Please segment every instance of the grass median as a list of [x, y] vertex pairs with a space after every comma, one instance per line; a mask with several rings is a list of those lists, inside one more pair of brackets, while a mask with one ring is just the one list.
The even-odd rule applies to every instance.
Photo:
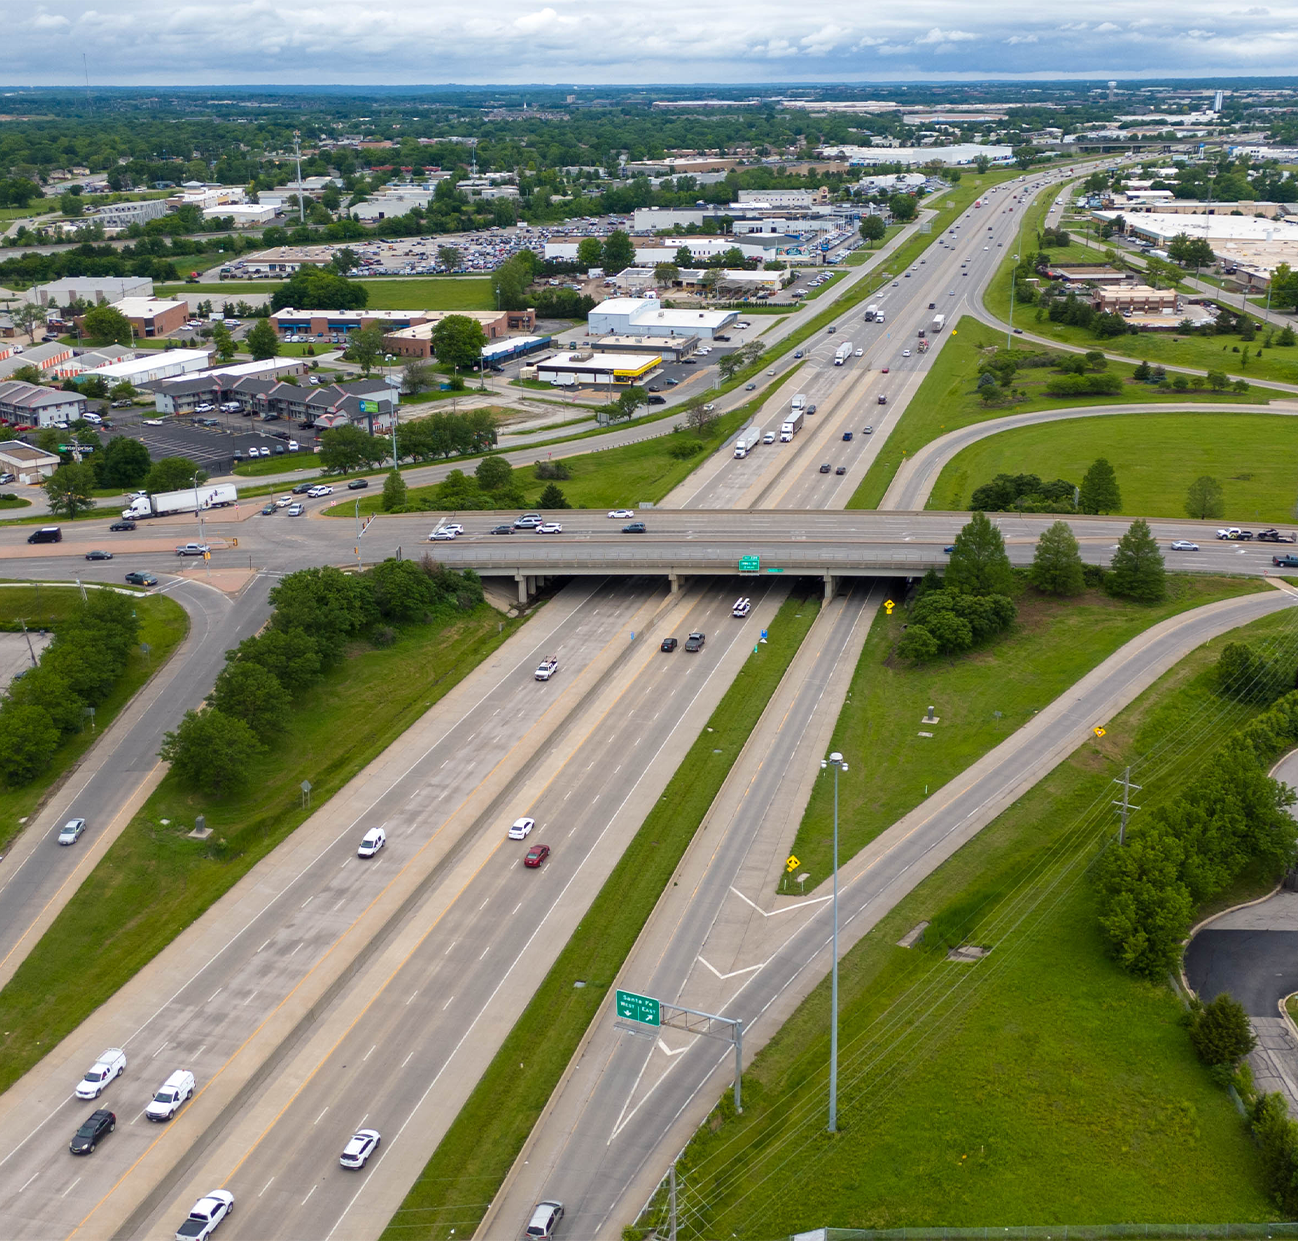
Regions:
[[576, 934], [570, 939], [383, 1234], [387, 1241], [472, 1235], [548, 1100], [690, 842], [818, 613], [818, 591], [786, 600], [769, 627], [770, 641], [750, 656], [647, 818], [596, 898]]
[[[846, 507], [851, 508], [878, 508], [904, 459], [944, 434], [977, 423], [989, 422], [1014, 414], [1064, 408], [1130, 404], [1184, 408], [1196, 402], [1266, 404], [1275, 393], [1255, 388], [1247, 393], [1163, 393], [1145, 383], [1131, 381], [1133, 365], [1110, 361], [1108, 370], [1125, 378], [1121, 393], [1110, 396], [1046, 396], [1043, 383], [1054, 373], [1047, 368], [1020, 370], [1015, 377], [1015, 386], [1024, 392], [1023, 400], [990, 408], [984, 405], [977, 390], [978, 368], [984, 348], [1005, 346], [1005, 333], [965, 315], [955, 325], [938, 356]], [[1093, 347], [1103, 349], [1105, 342], [1096, 342]]]
[[[1113, 781], [1137, 755], [1157, 756], [1135, 770], [1145, 814], [1256, 710], [1220, 698], [1211, 665], [1230, 640], [1293, 645], [1293, 614], [1278, 613], [1213, 640], [1187, 657], [1052, 772], [909, 894], [843, 958], [840, 967], [839, 1133], [826, 1134], [829, 986], [825, 979], [744, 1073], [744, 1115], [735, 1116], [728, 1096], [690, 1142], [677, 1166], [683, 1237], [779, 1237], [814, 1228], [977, 1226], [1270, 1221], [1279, 1217], [1264, 1191], [1260, 1154], [1226, 1094], [1196, 1058], [1180, 1020], [1184, 1007], [1170, 987], [1135, 980], [1103, 953], [1087, 868], [1099, 844], [1114, 834]], [[962, 928], [990, 953], [975, 963], [950, 962], [944, 945], [899, 948], [897, 940], [927, 919], [936, 928]], [[666, 1218], [660, 1195], [633, 1235]], [[843, 784], [868, 783], [853, 773]]]
[[[1010, 636], [964, 657], [913, 666], [893, 653], [907, 622], [904, 610], [877, 615], [853, 675], [851, 688], [835, 728], [832, 747], [843, 752], [862, 775], [840, 786], [840, 858], [850, 858], [883, 831], [1027, 722], [1032, 716], [1133, 637], [1166, 618], [1207, 603], [1267, 589], [1256, 579], [1175, 575], [1169, 578], [1171, 599], [1155, 607], [1115, 600], [1093, 588], [1074, 600], [1042, 596], [1030, 588], [1018, 599], [1019, 621]], [[832, 854], [832, 782], [820, 781], [811, 796], [791, 851], [816, 885], [830, 873]], [[919, 722], [932, 704], [941, 723], [930, 728]]]
[[1293, 523], [1297, 492], [1292, 463], [1298, 456], [1298, 419], [1264, 414], [1153, 413], [1064, 421], [1006, 431], [981, 441], [960, 452], [943, 468], [926, 507], [944, 511], [966, 510], [973, 490], [1000, 473], [1035, 473], [1046, 479], [1066, 478], [1080, 484], [1087, 468], [1099, 456], [1115, 464], [1123, 504], [1117, 513], [1150, 517], [1179, 518], [1185, 516], [1188, 487], [1199, 476], [1214, 476], [1222, 485], [1225, 522]]
[[[285, 734], [270, 751], [253, 761], [244, 791], [219, 800], [191, 793], [169, 774], [118, 838], [0, 993], [0, 1090], [4, 1090], [145, 965], [255, 865], [509, 637], [519, 621], [500, 626], [500, 615], [484, 604], [469, 614], [400, 628], [392, 646], [378, 650], [361, 641], [352, 645], [345, 660], [302, 698], [284, 723]], [[204, 842], [186, 835], [200, 813], [214, 833]], [[302, 807], [301, 780], [311, 780], [314, 808]]]
[[[140, 595], [135, 606], [140, 623], [139, 642], [151, 648], [147, 656], [138, 646], [128, 658], [125, 671], [108, 697], [96, 707], [94, 726], [64, 740], [55, 752], [47, 771], [30, 783], [15, 789], [0, 788], [0, 853], [4, 852], [23, 825], [42, 805], [155, 672], [161, 669], [189, 630], [188, 617], [181, 606], [165, 595]], [[74, 585], [41, 584], [6, 586], [0, 590], [0, 630], [19, 630], [23, 621], [29, 630], [52, 629], [80, 607], [80, 590]]]

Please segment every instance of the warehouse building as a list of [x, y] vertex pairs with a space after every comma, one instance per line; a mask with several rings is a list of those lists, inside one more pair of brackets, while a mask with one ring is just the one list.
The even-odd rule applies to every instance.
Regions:
[[[182, 300], [158, 299], [151, 297], [128, 297], [113, 303], [113, 307], [126, 317], [138, 338], [159, 338], [167, 336], [184, 325], [190, 316], [187, 302]], [[81, 319], [77, 319], [78, 327], [82, 327]]]
[[592, 350], [557, 354], [553, 358], [537, 363], [536, 378], [560, 386], [575, 386], [628, 385], [644, 379], [661, 365], [661, 356], [655, 354], [597, 353]]
[[69, 277], [30, 288], [24, 295], [25, 301], [52, 307], [66, 306], [77, 300], [92, 304], [111, 303], [130, 297], [153, 297], [153, 281], [146, 277]]
[[102, 224], [106, 231], [118, 230], [133, 224], [144, 224], [152, 220], [162, 218], [168, 214], [170, 209], [164, 199], [139, 200], [105, 204], [91, 209], [88, 214], [96, 222]]
[[395, 355], [411, 358], [428, 358], [433, 356], [432, 336], [438, 325], [449, 316], [455, 315], [471, 319], [480, 325], [489, 343], [503, 339], [512, 331], [532, 332], [535, 327], [535, 312], [530, 310], [516, 312], [442, 311], [418, 312], [419, 322], [387, 333], [384, 337], [384, 348]]
[[210, 353], [205, 349], [170, 349], [163, 351], [152, 351], [148, 355], [96, 368], [94, 373], [103, 377], [111, 385], [124, 379], [139, 387], [165, 379], [189, 374], [206, 369], [209, 365]]
[[732, 310], [666, 310], [655, 297], [609, 299], [594, 308], [588, 315], [588, 331], [593, 335], [622, 335], [660, 337], [695, 336], [709, 340], [739, 319], [739, 312]]

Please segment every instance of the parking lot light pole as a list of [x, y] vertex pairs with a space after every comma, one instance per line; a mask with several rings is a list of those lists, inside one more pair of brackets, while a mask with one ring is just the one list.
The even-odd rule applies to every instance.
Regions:
[[840, 752], [834, 751], [821, 764], [822, 769], [832, 765], [835, 771], [834, 782], [833, 882], [833, 910], [831, 1008], [831, 1042], [828, 1117], [828, 1132], [837, 1133], [837, 1077], [838, 1043], [838, 943], [839, 920], [838, 901], [839, 808], [838, 783], [840, 771], [847, 772], [848, 766]]

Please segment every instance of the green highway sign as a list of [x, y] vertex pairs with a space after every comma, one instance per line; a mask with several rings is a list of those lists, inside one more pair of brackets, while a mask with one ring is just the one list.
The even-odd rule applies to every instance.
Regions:
[[739, 572], [760, 572], [760, 557], [755, 555], [747, 555], [739, 558], [738, 565]]
[[768, 567], [766, 571], [769, 574], [780, 574], [784, 572], [783, 567]]
[[617, 1015], [621, 1018], [655, 1026], [661, 1026], [660, 1002], [656, 999], [634, 993], [617, 990], [615, 994]]

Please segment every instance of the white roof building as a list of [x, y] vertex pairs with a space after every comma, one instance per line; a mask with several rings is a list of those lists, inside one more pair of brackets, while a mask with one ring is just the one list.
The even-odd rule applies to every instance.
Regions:
[[154, 350], [144, 356], [95, 368], [95, 374], [103, 376], [110, 384], [124, 379], [138, 386], [177, 376], [193, 374], [208, 367], [210, 355], [206, 349]]
[[594, 308], [588, 315], [588, 331], [593, 335], [657, 336], [662, 337], [692, 336], [708, 339], [739, 319], [739, 312], [732, 310], [684, 310], [664, 309], [656, 298], [610, 298]]

